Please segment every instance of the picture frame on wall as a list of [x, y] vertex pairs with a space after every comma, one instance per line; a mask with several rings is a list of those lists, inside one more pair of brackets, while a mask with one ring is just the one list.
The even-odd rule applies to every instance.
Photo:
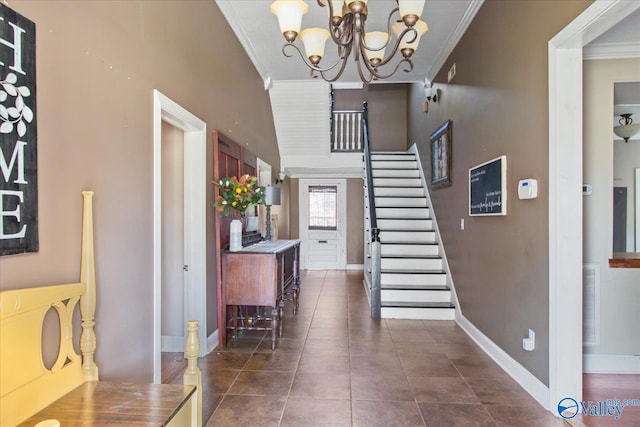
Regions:
[[448, 120], [430, 135], [431, 151], [431, 184], [432, 188], [441, 188], [451, 185], [452, 151], [452, 121]]

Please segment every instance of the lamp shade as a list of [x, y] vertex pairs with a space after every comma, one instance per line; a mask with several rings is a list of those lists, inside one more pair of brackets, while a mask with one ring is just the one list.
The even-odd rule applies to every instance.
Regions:
[[626, 114], [621, 114], [621, 118], [619, 120], [620, 125], [613, 128], [614, 132], [618, 137], [622, 138], [626, 142], [640, 131], [640, 124], [634, 124], [630, 113], [624, 113]]
[[327, 3], [329, 2], [332, 4], [333, 14], [334, 17], [342, 17], [343, 15], [343, 7], [345, 3], [344, 0], [324, 0], [323, 3]]
[[[402, 39], [399, 48], [402, 49], [413, 49], [413, 52], [417, 50], [420, 39], [422, 35], [428, 31], [428, 26], [425, 21], [419, 20], [413, 27], [417, 33], [413, 41], [414, 36], [413, 32], [410, 31], [405, 34]], [[398, 38], [402, 32], [407, 28], [403, 22], [397, 22], [392, 25], [392, 29]]]
[[614, 132], [617, 136], [626, 140], [630, 139], [640, 131], [640, 124], [629, 124], [627, 125], [622, 125], [614, 127]]
[[320, 28], [310, 28], [303, 30], [300, 34], [300, 38], [304, 44], [306, 54], [312, 63], [317, 64], [324, 55], [325, 46], [327, 39], [331, 36], [328, 30]]
[[365, 49], [365, 53], [368, 60], [373, 63], [382, 61], [384, 57], [386, 45], [387, 45], [389, 40], [389, 36], [387, 33], [379, 31], [375, 31], [371, 32], [367, 32], [364, 39], [366, 48]]
[[296, 33], [296, 34], [300, 32], [302, 16], [308, 12], [309, 6], [305, 1], [299, 0], [277, 0], [270, 5], [271, 12], [278, 17], [279, 24], [281, 32], [284, 34], [286, 39], [290, 41], [286, 34]]
[[265, 205], [270, 206], [279, 206], [281, 202], [280, 197], [280, 188], [278, 187], [267, 186], [266, 188], [265, 186]]
[[403, 18], [408, 15], [413, 15], [419, 18], [422, 14], [425, 4], [425, 0], [398, 0], [399, 13], [402, 19]]

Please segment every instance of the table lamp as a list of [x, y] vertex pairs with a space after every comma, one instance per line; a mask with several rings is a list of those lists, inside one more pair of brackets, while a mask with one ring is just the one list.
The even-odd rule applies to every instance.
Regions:
[[271, 231], [271, 217], [270, 210], [271, 206], [280, 206], [280, 188], [278, 187], [267, 186], [265, 189], [266, 220], [266, 231], [265, 240], [269, 241], [272, 240]]

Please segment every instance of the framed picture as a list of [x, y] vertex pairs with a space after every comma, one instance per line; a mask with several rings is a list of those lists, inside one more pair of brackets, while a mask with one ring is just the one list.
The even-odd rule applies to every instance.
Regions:
[[432, 188], [438, 188], [452, 185], [450, 176], [452, 163], [452, 121], [449, 120], [432, 133], [430, 138], [431, 146], [431, 180]]
[[494, 216], [507, 215], [507, 200], [506, 167], [507, 159], [504, 155], [491, 160], [469, 169], [469, 216]]

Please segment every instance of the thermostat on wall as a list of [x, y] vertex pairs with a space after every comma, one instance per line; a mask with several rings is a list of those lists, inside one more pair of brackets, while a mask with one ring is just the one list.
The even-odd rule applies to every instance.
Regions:
[[519, 181], [518, 186], [518, 195], [519, 199], [532, 199], [537, 197], [537, 180], [533, 179], [525, 179]]

